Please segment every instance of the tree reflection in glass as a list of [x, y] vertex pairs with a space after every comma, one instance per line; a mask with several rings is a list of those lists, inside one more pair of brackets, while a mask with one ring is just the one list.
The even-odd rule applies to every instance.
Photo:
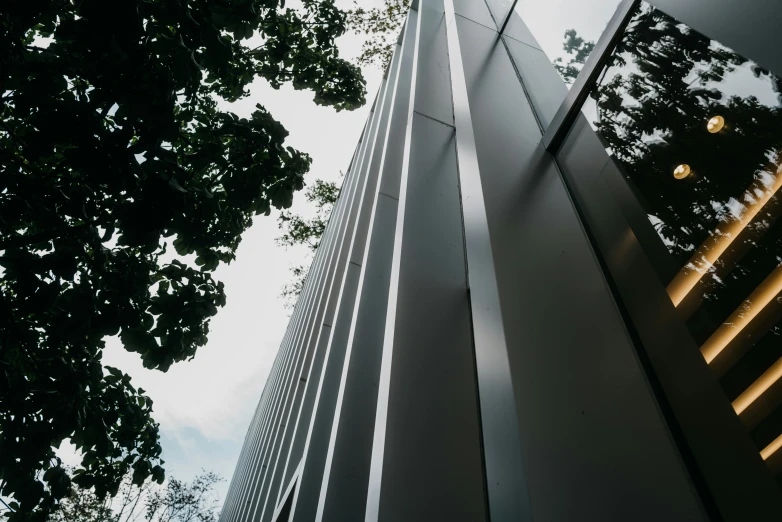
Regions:
[[782, 81], [765, 69], [648, 5], [642, 5], [635, 13], [583, 111], [625, 177], [679, 271], [670, 281], [665, 281], [668, 293], [701, 349], [704, 357], [720, 378], [723, 389], [763, 455], [775, 471], [782, 469], [782, 451], [776, 452], [775, 444], [782, 446], [782, 327], [782, 222], [782, 195], [776, 193], [782, 185]]

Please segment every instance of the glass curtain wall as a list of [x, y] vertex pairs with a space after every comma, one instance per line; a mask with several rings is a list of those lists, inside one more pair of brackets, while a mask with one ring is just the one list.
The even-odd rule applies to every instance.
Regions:
[[640, 4], [582, 110], [631, 189], [655, 233], [658, 244], [642, 245], [652, 251], [667, 250], [668, 258], [651, 256], [675, 307], [759, 451], [776, 475], [780, 470], [780, 459], [774, 456], [782, 446], [782, 224], [779, 219], [782, 208], [777, 192], [782, 184], [782, 81], [764, 68], [649, 5]]
[[[758, 64], [644, 2], [636, 2], [628, 22], [580, 109], [618, 171], [624, 186], [613, 191], [618, 204], [687, 331], [768, 469], [782, 486], [782, 219], [782, 195], [782, 80]], [[515, 8], [526, 26], [510, 28], [506, 35], [523, 40], [523, 33], [533, 37], [524, 43], [543, 51], [569, 88], [577, 78], [620, 1], [600, 0], [596, 2], [520, 0]], [[538, 92], [521, 67], [520, 75], [527, 86], [545, 132], [553, 117], [552, 104], [535, 103]], [[557, 93], [558, 104], [566, 98], [567, 91]]]

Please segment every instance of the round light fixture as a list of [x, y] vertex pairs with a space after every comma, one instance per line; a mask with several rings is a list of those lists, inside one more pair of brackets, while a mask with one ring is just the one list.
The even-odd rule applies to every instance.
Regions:
[[709, 119], [707, 123], [707, 130], [711, 133], [716, 133], [720, 131], [725, 125], [725, 119], [721, 116], [717, 115]]
[[681, 164], [674, 169], [673, 174], [676, 179], [683, 179], [689, 176], [692, 172], [690, 166], [686, 164]]

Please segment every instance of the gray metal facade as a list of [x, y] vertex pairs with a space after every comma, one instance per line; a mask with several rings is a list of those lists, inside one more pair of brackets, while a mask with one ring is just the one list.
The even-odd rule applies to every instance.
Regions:
[[[247, 434], [220, 522], [483, 521], [779, 521], [782, 511], [778, 490], [690, 342], [617, 203], [605, 195], [604, 176], [612, 161], [577, 109], [596, 71], [620, 32], [633, 2], [623, 2], [570, 93], [508, 0], [419, 0], [414, 3], [345, 178], [344, 184]], [[714, 2], [661, 0], [651, 3], [760, 60], [778, 72], [780, 54], [757, 40], [772, 36], [775, 2], [751, 1], [758, 7], [737, 13], [725, 7], [725, 15], [769, 28], [763, 35], [733, 30], [715, 14]]]

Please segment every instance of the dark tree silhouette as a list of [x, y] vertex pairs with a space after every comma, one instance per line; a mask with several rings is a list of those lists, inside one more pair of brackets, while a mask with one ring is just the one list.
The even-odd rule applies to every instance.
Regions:
[[[131, 385], [129, 376], [100, 364], [105, 337], [119, 334], [126, 349], [138, 353], [146, 367], [165, 371], [175, 362], [190, 359], [207, 340], [209, 320], [225, 302], [224, 287], [209, 274], [222, 262], [230, 262], [252, 217], [290, 206], [294, 191], [301, 189], [311, 158], [285, 145], [286, 131], [260, 104], [248, 120], [219, 109], [218, 100], [232, 101], [247, 96], [247, 86], [256, 78], [313, 91], [316, 103], [349, 110], [364, 104], [364, 83], [358, 68], [340, 59], [334, 40], [346, 31], [346, 15], [329, 0], [303, 0], [301, 10], [285, 9], [283, 1], [131, 0], [6, 0], [0, 8], [0, 342], [0, 495], [14, 499], [12, 520], [45, 520], [48, 512], [68, 491], [71, 483], [53, 450], [69, 439], [85, 456], [72, 478], [80, 487], [93, 488], [98, 496], [115, 493], [129, 470], [138, 484], [150, 477], [163, 481], [157, 425], [152, 418], [152, 400]], [[189, 256], [196, 266], [173, 258]]]
[[553, 62], [555, 67], [567, 84], [572, 84], [594, 48], [595, 42], [587, 42], [583, 38], [579, 37], [574, 29], [569, 29], [564, 34], [565, 38], [563, 49], [567, 55], [570, 55], [566, 64], [561, 56], [557, 58]]
[[382, 6], [366, 9], [359, 6], [358, 1], [354, 0], [355, 8], [349, 12], [348, 23], [351, 30], [368, 37], [362, 46], [362, 52], [358, 59], [360, 65], [368, 65], [373, 64], [379, 65], [384, 71], [388, 66], [392, 58], [395, 40], [407, 15], [410, 0], [383, 0]]

